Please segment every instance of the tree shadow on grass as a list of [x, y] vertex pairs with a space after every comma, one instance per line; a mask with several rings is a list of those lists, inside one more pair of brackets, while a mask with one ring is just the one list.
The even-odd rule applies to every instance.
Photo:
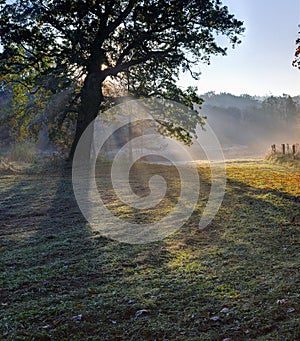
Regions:
[[[124, 271], [136, 267], [135, 259], [139, 248], [109, 240], [100, 236], [94, 236], [78, 207], [73, 192], [70, 168], [63, 168], [61, 175], [51, 177], [46, 175], [37, 177], [26, 177], [10, 179], [7, 190], [2, 191], [0, 218], [3, 223], [1, 227], [1, 281], [0, 300], [6, 307], [3, 317], [3, 323], [1, 331], [5, 337], [31, 337], [35, 335], [49, 335], [48, 330], [42, 329], [45, 325], [49, 326], [50, 332], [63, 325], [66, 330], [77, 322], [71, 317], [81, 314], [83, 308], [80, 300], [90, 300], [95, 293], [99, 293], [102, 286], [110, 293], [121, 283], [116, 284], [124, 275]], [[89, 310], [99, 319], [99, 307], [96, 305]]]
[[[276, 305], [276, 300], [288, 295], [293, 309], [295, 286], [292, 282], [296, 275], [294, 270], [295, 252], [291, 237], [295, 232], [295, 226], [288, 221], [290, 212], [298, 208], [298, 198], [276, 191], [262, 190], [248, 186], [243, 183], [229, 180], [224, 203], [214, 221], [203, 232], [196, 229], [200, 211], [196, 211], [185, 227], [164, 241], [145, 245], [127, 245], [94, 235], [79, 211], [73, 193], [70, 173], [66, 170], [56, 178], [31, 179], [31, 187], [26, 179], [10, 188], [6, 194], [5, 208], [12, 207], [10, 215], [1, 214], [12, 230], [9, 236], [3, 237], [1, 288], [1, 301], [4, 305], [2, 335], [14, 339], [18, 337], [43, 339], [92, 337], [105, 340], [175, 339], [179, 334], [184, 339], [222, 340], [226, 337], [238, 338], [255, 337], [275, 332], [282, 333], [285, 325], [291, 322], [284, 306]], [[17, 225], [17, 237], [5, 244], [13, 233], [14, 224], [19, 218], [24, 227]], [[229, 308], [229, 314], [219, 312], [225, 307]], [[279, 228], [285, 222], [285, 233]], [[30, 235], [23, 232], [29, 227]], [[28, 217], [28, 206], [32, 217]]]

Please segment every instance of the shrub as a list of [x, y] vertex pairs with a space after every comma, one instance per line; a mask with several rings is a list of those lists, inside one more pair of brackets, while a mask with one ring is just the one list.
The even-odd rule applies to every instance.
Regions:
[[18, 143], [12, 144], [9, 152], [7, 156], [8, 160], [11, 161], [19, 161], [29, 163], [33, 163], [36, 159], [37, 155], [36, 154], [35, 146], [33, 143], [29, 142], [26, 142], [22, 143]]

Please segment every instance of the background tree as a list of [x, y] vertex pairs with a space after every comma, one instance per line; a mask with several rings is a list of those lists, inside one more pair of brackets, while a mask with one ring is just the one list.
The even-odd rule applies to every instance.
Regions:
[[[300, 69], [300, 31], [297, 33], [299, 34], [299, 38], [296, 41], [296, 48], [295, 57], [293, 63], [294, 66]], [[300, 28], [300, 25], [299, 26]]]
[[[191, 91], [186, 95], [176, 87], [176, 79], [180, 70], [190, 72], [194, 78], [199, 78], [199, 71], [194, 67], [200, 62], [208, 62], [211, 55], [226, 55], [226, 48], [218, 45], [215, 38], [217, 34], [226, 35], [233, 46], [240, 42], [238, 37], [243, 31], [242, 22], [238, 21], [219, 0], [169, 0], [165, 1], [153, 0], [129, 0], [125, 1], [117, 0], [16, 0], [7, 4], [4, 0], [0, 0], [0, 40], [3, 50], [0, 56], [0, 72], [2, 76], [23, 75], [23, 83], [27, 83], [28, 73], [35, 76], [30, 79], [32, 90], [37, 91], [42, 90], [46, 81], [50, 92], [55, 93], [74, 84], [78, 95], [70, 107], [66, 106], [65, 115], [76, 104], [77, 119], [76, 132], [70, 154], [72, 158], [81, 134], [105, 104], [104, 87], [107, 80], [127, 82], [128, 93], [147, 95], [153, 94], [167, 97], [172, 95], [185, 102], [187, 97], [191, 97]], [[193, 98], [201, 102], [194, 91]], [[197, 115], [199, 123], [201, 118]]]

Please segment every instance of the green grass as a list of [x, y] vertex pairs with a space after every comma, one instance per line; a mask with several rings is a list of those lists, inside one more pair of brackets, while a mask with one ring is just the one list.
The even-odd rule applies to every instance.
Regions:
[[[227, 189], [223, 204], [213, 222], [203, 231], [196, 229], [209, 191], [209, 167], [199, 168], [202, 188], [196, 210], [186, 225], [175, 234], [162, 241], [145, 245], [130, 245], [116, 242], [97, 235], [84, 220], [75, 202], [69, 170], [35, 175], [2, 175], [0, 183], [0, 249], [1, 257], [0, 294], [0, 339], [17, 340], [222, 340], [226, 338], [233, 340], [296, 340], [300, 339], [299, 308], [299, 274], [300, 174], [296, 170], [259, 161], [255, 162], [232, 162], [227, 165]], [[108, 195], [110, 188], [105, 189], [111, 209], [130, 220], [134, 216], [112, 196]], [[152, 172], [160, 171], [172, 177], [177, 175], [174, 169], [161, 166], [152, 166]], [[170, 194], [159, 208], [159, 215], [168, 212], [172, 199]], [[176, 181], [171, 182], [171, 193], [176, 193]], [[134, 180], [144, 180], [137, 173], [133, 174]], [[107, 174], [105, 166], [99, 173]]]

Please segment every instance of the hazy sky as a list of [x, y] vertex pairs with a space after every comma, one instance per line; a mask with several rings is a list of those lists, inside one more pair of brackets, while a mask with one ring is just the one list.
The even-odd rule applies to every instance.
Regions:
[[285, 93], [292, 95], [300, 95], [300, 71], [291, 65], [295, 51], [295, 43], [300, 22], [300, 0], [223, 0], [223, 3], [229, 7], [229, 11], [239, 19], [243, 21], [246, 28], [241, 44], [234, 49], [230, 49], [227, 56], [212, 57], [210, 66], [201, 65], [200, 69], [202, 73], [200, 81], [194, 81], [187, 75], [181, 76], [179, 86], [197, 85], [201, 94], [209, 91], [228, 92], [235, 94], [266, 95], [281, 95]]

